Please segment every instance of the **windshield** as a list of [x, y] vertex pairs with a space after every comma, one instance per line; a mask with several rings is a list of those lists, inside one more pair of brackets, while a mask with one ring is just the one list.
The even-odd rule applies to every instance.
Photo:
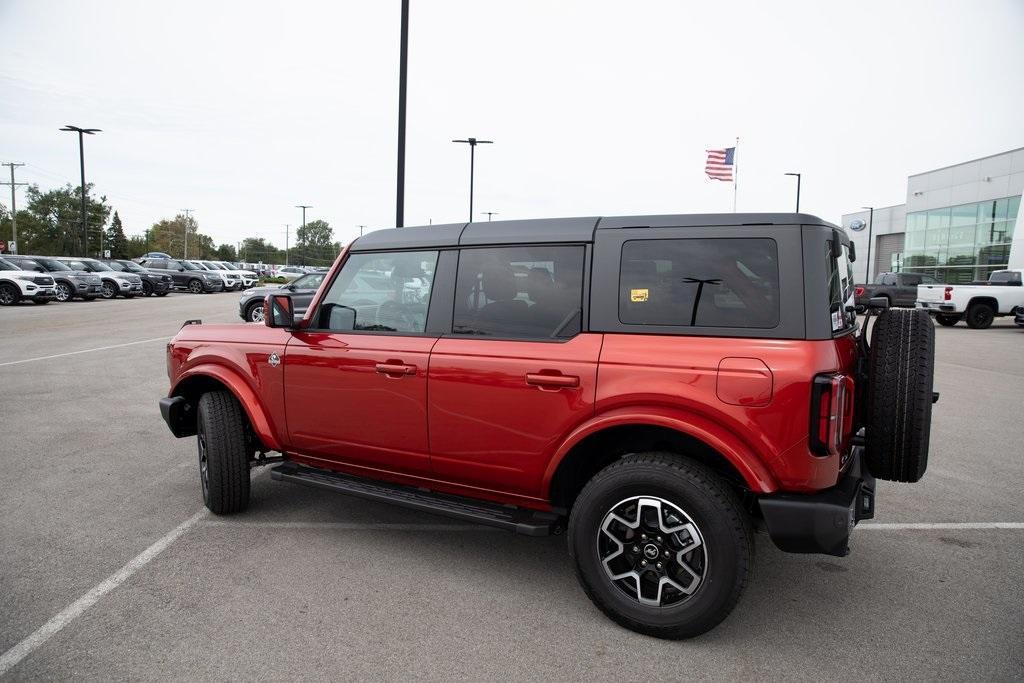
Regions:
[[20, 270], [20, 269], [6, 261], [0, 259], [0, 270], [8, 270], [6, 271], [15, 270]]
[[116, 262], [109, 264], [112, 266], [116, 263], [124, 270], [128, 272], [139, 273], [144, 273], [147, 271], [137, 264], [133, 262]]
[[190, 262], [186, 261], [181, 261], [180, 264], [185, 270], [194, 271], [199, 270], [203, 270], [198, 267]]
[[39, 263], [48, 270], [53, 271], [69, 271], [73, 269], [63, 262], [52, 259], [38, 259], [38, 263]]
[[89, 260], [85, 263], [87, 263], [90, 269], [97, 271], [109, 271], [114, 270], [109, 266], [102, 262], [93, 260]]
[[205, 265], [212, 269], [217, 270], [229, 270], [221, 265], [215, 262], [206, 262]]

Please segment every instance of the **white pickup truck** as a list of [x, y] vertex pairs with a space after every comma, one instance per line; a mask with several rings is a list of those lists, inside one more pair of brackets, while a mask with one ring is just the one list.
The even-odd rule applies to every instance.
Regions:
[[993, 271], [987, 283], [966, 285], [924, 284], [918, 286], [916, 306], [929, 312], [943, 326], [953, 326], [963, 319], [972, 329], [985, 329], [991, 325], [995, 317], [1013, 315], [1018, 309], [1024, 309], [1024, 270], [1020, 269]]

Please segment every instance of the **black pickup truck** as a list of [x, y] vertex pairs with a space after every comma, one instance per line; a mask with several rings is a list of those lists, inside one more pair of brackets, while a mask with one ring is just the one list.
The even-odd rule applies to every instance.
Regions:
[[875, 284], [857, 285], [854, 293], [856, 305], [867, 305], [870, 299], [876, 297], [883, 297], [889, 300], [890, 306], [915, 308], [917, 297], [917, 285], [922, 284], [941, 284], [933, 277], [916, 273], [899, 273], [887, 272], [876, 275]]

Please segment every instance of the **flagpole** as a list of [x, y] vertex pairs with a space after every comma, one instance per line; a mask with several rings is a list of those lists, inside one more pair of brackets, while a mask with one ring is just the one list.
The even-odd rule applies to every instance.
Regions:
[[738, 176], [738, 153], [739, 139], [737, 136], [733, 155], [734, 169], [734, 195], [733, 212], [736, 213], [737, 209], [737, 198]]

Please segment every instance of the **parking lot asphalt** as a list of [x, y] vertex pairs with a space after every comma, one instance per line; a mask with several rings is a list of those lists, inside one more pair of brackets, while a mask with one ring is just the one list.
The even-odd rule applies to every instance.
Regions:
[[1020, 679], [1024, 674], [1024, 456], [1024, 363], [1024, 332], [1004, 319], [988, 330], [937, 328], [936, 388], [942, 396], [934, 411], [929, 471], [919, 485], [880, 484], [876, 519], [856, 530], [848, 558], [784, 555], [759, 535], [754, 577], [735, 612], [717, 629], [692, 641], [666, 642], [622, 630], [599, 613], [578, 588], [562, 537], [533, 539], [273, 481], [264, 470], [255, 475], [249, 512], [220, 519], [202, 512], [193, 439], [174, 440], [159, 417], [156, 400], [167, 392], [163, 344], [187, 318], [238, 323], [235, 295], [172, 295], [167, 298], [0, 308], [0, 454], [4, 472], [0, 511], [0, 674], [17, 679], [421, 679], [859, 679]]

